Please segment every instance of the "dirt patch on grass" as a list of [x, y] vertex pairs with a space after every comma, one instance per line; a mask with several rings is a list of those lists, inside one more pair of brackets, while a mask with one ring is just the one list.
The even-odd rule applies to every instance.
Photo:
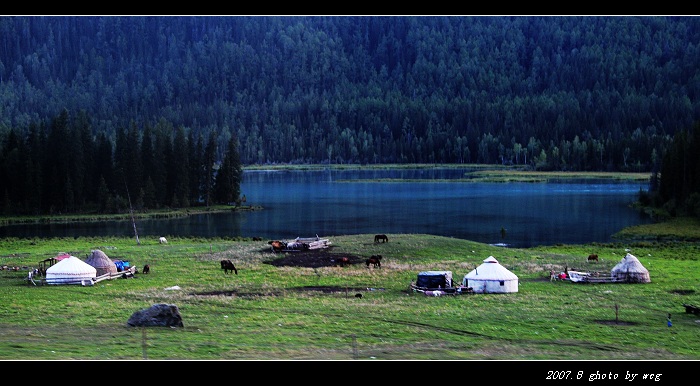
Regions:
[[[345, 253], [337, 253], [333, 251], [333, 245], [327, 248], [301, 251], [273, 252], [269, 248], [261, 249], [260, 253], [269, 255], [262, 264], [268, 264], [278, 267], [320, 268], [325, 267], [348, 267], [359, 264], [361, 267], [365, 267], [368, 256], [356, 255]], [[357, 288], [334, 286], [304, 286], [281, 289], [257, 288], [232, 289], [220, 291], [201, 292], [191, 294], [197, 296], [225, 296], [248, 297], [273, 296], [283, 296], [285, 292], [298, 292], [332, 294], [337, 293], [345, 293], [352, 297], [361, 298], [361, 293], [379, 289], [371, 288]]]
[[687, 290], [681, 289], [675, 289], [669, 292], [681, 295], [689, 295], [695, 293], [695, 290], [691, 289]]
[[304, 286], [302, 287], [294, 287], [283, 290], [268, 290], [262, 291], [240, 290], [213, 291], [209, 292], [194, 293], [193, 295], [200, 296], [225, 296], [248, 297], [273, 296], [279, 296], [284, 294], [284, 292], [301, 292], [330, 294], [337, 293], [345, 293], [353, 297], [359, 298], [363, 297], [362, 292], [368, 291], [377, 289], [350, 287], [328, 286]]
[[343, 253], [333, 253], [333, 246], [327, 248], [311, 250], [288, 252], [272, 252], [268, 249], [264, 251], [271, 255], [270, 259], [264, 263], [279, 267], [302, 267], [311, 268], [351, 266], [357, 264], [366, 264], [367, 256], [362, 256]]
[[634, 325], [638, 324], [635, 322], [630, 322], [618, 320], [596, 320], [595, 322], [600, 324], [609, 325], [613, 325], [628, 326]]

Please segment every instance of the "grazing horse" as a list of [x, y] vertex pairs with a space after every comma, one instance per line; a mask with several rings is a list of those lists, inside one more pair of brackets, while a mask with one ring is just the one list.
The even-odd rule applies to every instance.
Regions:
[[374, 243], [384, 242], [388, 242], [388, 237], [384, 234], [378, 234], [374, 236]]
[[381, 255], [373, 255], [368, 259], [366, 261], [367, 268], [368, 267], [372, 264], [374, 268], [381, 267], [381, 262], [379, 261], [383, 258], [382, 257]]
[[590, 254], [588, 257], [588, 262], [593, 261], [599, 262], [599, 259], [597, 254]]
[[166, 244], [168, 243], [166, 238], [164, 237], [160, 237], [159, 239], [159, 243], [162, 244]]
[[145, 274], [149, 274], [150, 272], [150, 267], [147, 263], [146, 265], [144, 265], [143, 269], [143, 273]]
[[235, 273], [237, 276], [237, 270], [231, 260], [221, 260], [221, 270], [222, 268], [225, 272], [225, 274], [228, 274], [229, 271], [231, 271]]
[[272, 240], [274, 241], [269, 241], [268, 244], [270, 244], [273, 252], [277, 252], [281, 251], [287, 247], [286, 243], [283, 242], [278, 240]]

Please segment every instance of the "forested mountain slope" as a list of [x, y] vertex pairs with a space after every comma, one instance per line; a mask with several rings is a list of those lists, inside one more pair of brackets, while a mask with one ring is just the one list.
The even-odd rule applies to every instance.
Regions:
[[0, 16], [0, 181], [0, 214], [45, 214], [93, 211], [106, 212], [240, 202], [241, 165], [280, 163], [470, 163], [519, 165], [536, 170], [628, 171], [653, 173], [652, 194], [642, 199], [671, 213], [678, 210], [700, 214], [699, 141], [700, 91], [700, 17], [577, 17], [263, 16]]
[[214, 137], [219, 162], [223, 157], [230, 139], [237, 136], [242, 164], [279, 162], [388, 163], [422, 162], [527, 164], [539, 169], [649, 171], [656, 167], [676, 130], [689, 128], [700, 116], [700, 17], [299, 17], [190, 17], [0, 16], [0, 140], [15, 129], [24, 140], [32, 125], [48, 131], [54, 120], [67, 110], [70, 125], [87, 125], [95, 138], [101, 132], [115, 145], [118, 132], [133, 126], [138, 132], [159, 126], [185, 129], [187, 137]]

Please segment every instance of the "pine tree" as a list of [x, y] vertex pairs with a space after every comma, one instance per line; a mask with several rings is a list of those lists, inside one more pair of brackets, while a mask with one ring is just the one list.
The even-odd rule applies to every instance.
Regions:
[[238, 143], [236, 135], [232, 135], [228, 143], [228, 149], [216, 176], [215, 189], [215, 202], [222, 204], [228, 204], [234, 202], [239, 205], [240, 199], [240, 186], [242, 179], [242, 166], [240, 160], [240, 153], [238, 149]]

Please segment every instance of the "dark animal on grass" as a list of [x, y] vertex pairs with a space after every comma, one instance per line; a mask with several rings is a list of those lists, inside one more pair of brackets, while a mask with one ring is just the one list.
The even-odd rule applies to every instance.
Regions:
[[347, 264], [350, 264], [350, 259], [347, 257], [342, 257], [339, 259], [339, 263], [341, 267], [343, 267]]
[[262, 241], [262, 237], [253, 237], [252, 240], [255, 241]]
[[269, 241], [268, 244], [270, 244], [273, 252], [278, 252], [283, 250], [287, 247], [286, 243], [283, 242], [278, 240], [272, 240], [274, 241]]
[[226, 275], [227, 273], [228, 275], [229, 271], [234, 272], [237, 276], [237, 270], [231, 260], [221, 260], [221, 270], [222, 268], [225, 272]]
[[360, 293], [358, 293], [354, 295], [356, 298], [362, 298], [363, 295]]
[[590, 262], [590, 261], [594, 261], [598, 262], [599, 260], [599, 258], [597, 254], [592, 254], [588, 256], [587, 260]]
[[366, 263], [367, 267], [369, 267], [371, 263], [372, 266], [376, 268], [381, 267], [381, 262], [379, 261], [383, 258], [382, 257], [381, 255], [373, 255], [368, 259], [367, 258]]
[[147, 263], [146, 265], [144, 265], [143, 269], [143, 273], [145, 274], [149, 274], [150, 272], [150, 267]]
[[388, 242], [388, 237], [384, 234], [378, 234], [374, 236], [374, 241], [375, 243], [384, 242]]

